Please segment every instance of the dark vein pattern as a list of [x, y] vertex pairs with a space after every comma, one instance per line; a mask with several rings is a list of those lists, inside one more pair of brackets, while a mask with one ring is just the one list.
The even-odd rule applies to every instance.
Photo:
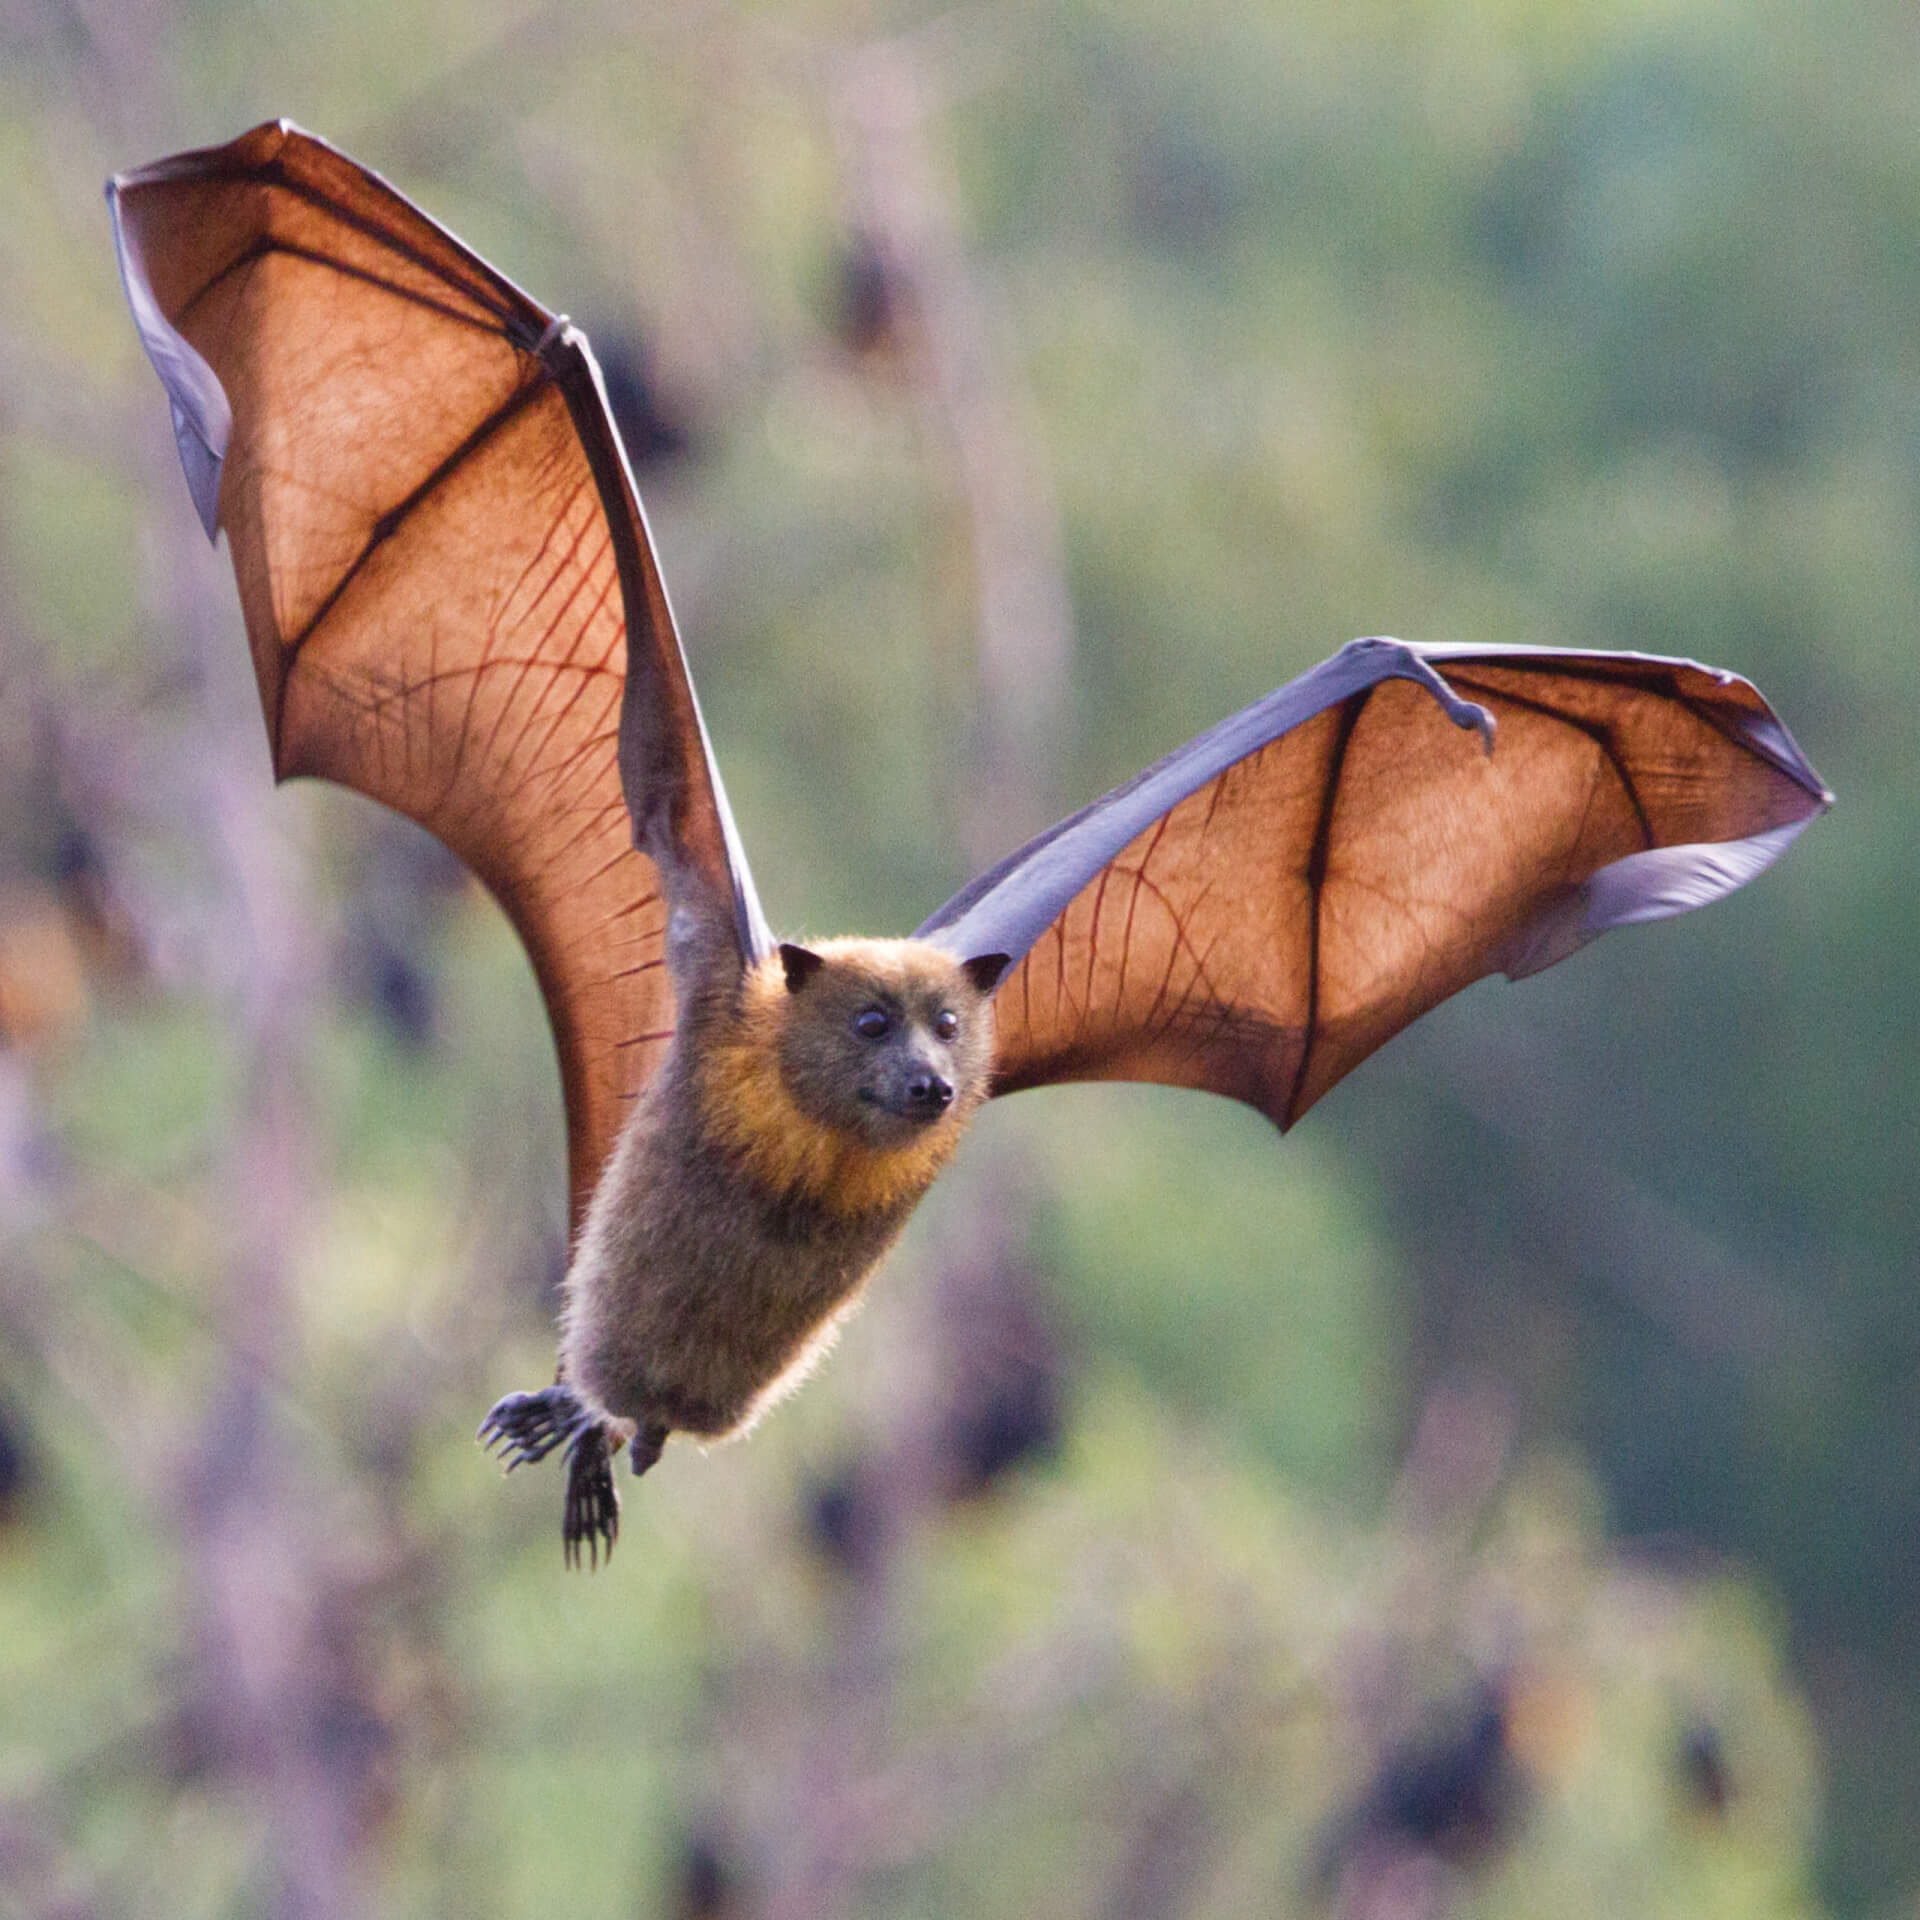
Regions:
[[[1015, 967], [998, 997], [997, 1092], [1075, 1079], [1141, 1079], [1205, 1088], [1250, 1102], [1285, 1127], [1401, 1026], [1484, 973], [1545, 965], [1593, 935], [1580, 905], [1595, 877], [1654, 849], [1728, 845], [1801, 823], [1826, 802], [1817, 779], [1747, 683], [1684, 663], [1628, 657], [1488, 653], [1434, 658], [1451, 688], [1495, 715], [1494, 752], [1450, 722], [1430, 693], [1407, 678], [1384, 678], [1313, 712], [1201, 781], [1081, 884]], [[1034, 885], [1014, 860], [995, 882], [1024, 900]], [[974, 893], [968, 911], [990, 927], [991, 912]]]
[[[213, 369], [233, 416], [219, 492], [279, 775], [319, 774], [363, 790], [423, 823], [462, 857], [507, 909], [526, 945], [552, 1016], [566, 1090], [575, 1209], [584, 1204], [624, 1109], [663, 1055], [673, 1022], [661, 874], [635, 847], [618, 760], [631, 602], [641, 608], [644, 662], [673, 714], [692, 717], [671, 625], [617, 449], [580, 351], [555, 320], [376, 178], [306, 135], [276, 125], [120, 181], [114, 195], [130, 277], [142, 277], [163, 320]], [[654, 742], [655, 758], [711, 847], [725, 860], [696, 719]]]

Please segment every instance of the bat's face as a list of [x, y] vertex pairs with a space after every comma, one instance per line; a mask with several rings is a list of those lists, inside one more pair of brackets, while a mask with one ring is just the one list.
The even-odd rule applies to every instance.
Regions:
[[966, 970], [946, 954], [916, 941], [850, 941], [827, 942], [817, 949], [783, 948], [788, 994], [780, 1048], [782, 1077], [796, 1105], [809, 1116], [880, 1150], [897, 1147], [944, 1126], [958, 1127], [986, 1094], [993, 1049], [991, 1007]]

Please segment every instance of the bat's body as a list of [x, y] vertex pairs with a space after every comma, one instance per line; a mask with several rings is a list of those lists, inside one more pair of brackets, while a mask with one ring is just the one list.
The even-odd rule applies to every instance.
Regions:
[[501, 1401], [482, 1430], [517, 1465], [567, 1443], [569, 1544], [609, 1534], [614, 1510], [608, 1448], [628, 1441], [635, 1471], [650, 1467], [673, 1430], [713, 1439], [741, 1430], [807, 1373], [864, 1281], [946, 1161], [988, 1090], [993, 1046], [987, 993], [999, 964], [970, 972], [942, 951], [917, 941], [842, 941], [782, 951], [743, 975], [715, 955], [725, 943], [700, 940], [676, 955], [681, 1016], [670, 1052], [632, 1108], [589, 1204], [566, 1280], [558, 1386]]
[[586, 343], [377, 178], [314, 138], [278, 122], [110, 184], [126, 292], [172, 404], [176, 436], [202, 523], [228, 533], [278, 774], [322, 773], [387, 802], [436, 832], [500, 898], [527, 947], [549, 1007], [566, 1095], [575, 1229], [556, 1386], [500, 1402], [482, 1430], [516, 1464], [568, 1446], [567, 1551], [613, 1542], [615, 1445], [644, 1471], [671, 1432], [733, 1433], [800, 1376], [987, 1096], [1074, 1079], [1142, 1079], [1231, 1095], [1286, 1127], [1395, 1031], [1473, 979], [1547, 967], [1609, 927], [1683, 913], [1737, 888], [1774, 859], [1831, 797], [1757, 691], [1733, 674], [1656, 656], [1358, 642], [1186, 744], [981, 874], [905, 940], [777, 947], [765, 924], [710, 751], [634, 487]]

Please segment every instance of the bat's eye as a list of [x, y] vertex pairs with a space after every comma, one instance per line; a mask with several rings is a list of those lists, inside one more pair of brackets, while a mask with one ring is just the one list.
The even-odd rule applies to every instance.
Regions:
[[882, 1007], [868, 1006], [859, 1010], [853, 1017], [851, 1025], [855, 1033], [868, 1040], [878, 1040], [885, 1037], [891, 1026], [889, 1015]]
[[957, 1034], [960, 1027], [959, 1017], [951, 1009], [943, 1009], [936, 1016], [933, 1023], [934, 1030], [937, 1036], [944, 1041], [951, 1041]]

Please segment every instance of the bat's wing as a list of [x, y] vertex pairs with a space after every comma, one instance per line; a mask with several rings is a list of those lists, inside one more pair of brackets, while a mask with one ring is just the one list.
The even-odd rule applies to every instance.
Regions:
[[501, 900], [529, 951], [556, 1031], [567, 1104], [574, 1205], [583, 1206], [629, 1099], [661, 1056], [674, 1019], [664, 946], [668, 904], [717, 918], [749, 960], [771, 949], [711, 757], [630, 473], [582, 335], [541, 308], [378, 178], [308, 134], [274, 122], [222, 148], [183, 155], [118, 178], [108, 186], [125, 286], [145, 345], [168, 390], [180, 452], [203, 524], [228, 534], [278, 776], [324, 774], [412, 816], [448, 844]]
[[1366, 639], [1202, 735], [1012, 855], [941, 908], [918, 934], [963, 957], [1011, 956], [997, 993], [996, 1093], [1073, 1079], [1138, 1079], [1203, 1088], [1246, 1100], [1285, 1127], [1393, 1033], [1471, 981], [1498, 969], [1515, 978], [1553, 964], [1608, 927], [1682, 913], [1736, 888], [1771, 862], [1831, 797], [1764, 700], [1743, 679], [1686, 662], [1634, 655], [1410, 646]]

